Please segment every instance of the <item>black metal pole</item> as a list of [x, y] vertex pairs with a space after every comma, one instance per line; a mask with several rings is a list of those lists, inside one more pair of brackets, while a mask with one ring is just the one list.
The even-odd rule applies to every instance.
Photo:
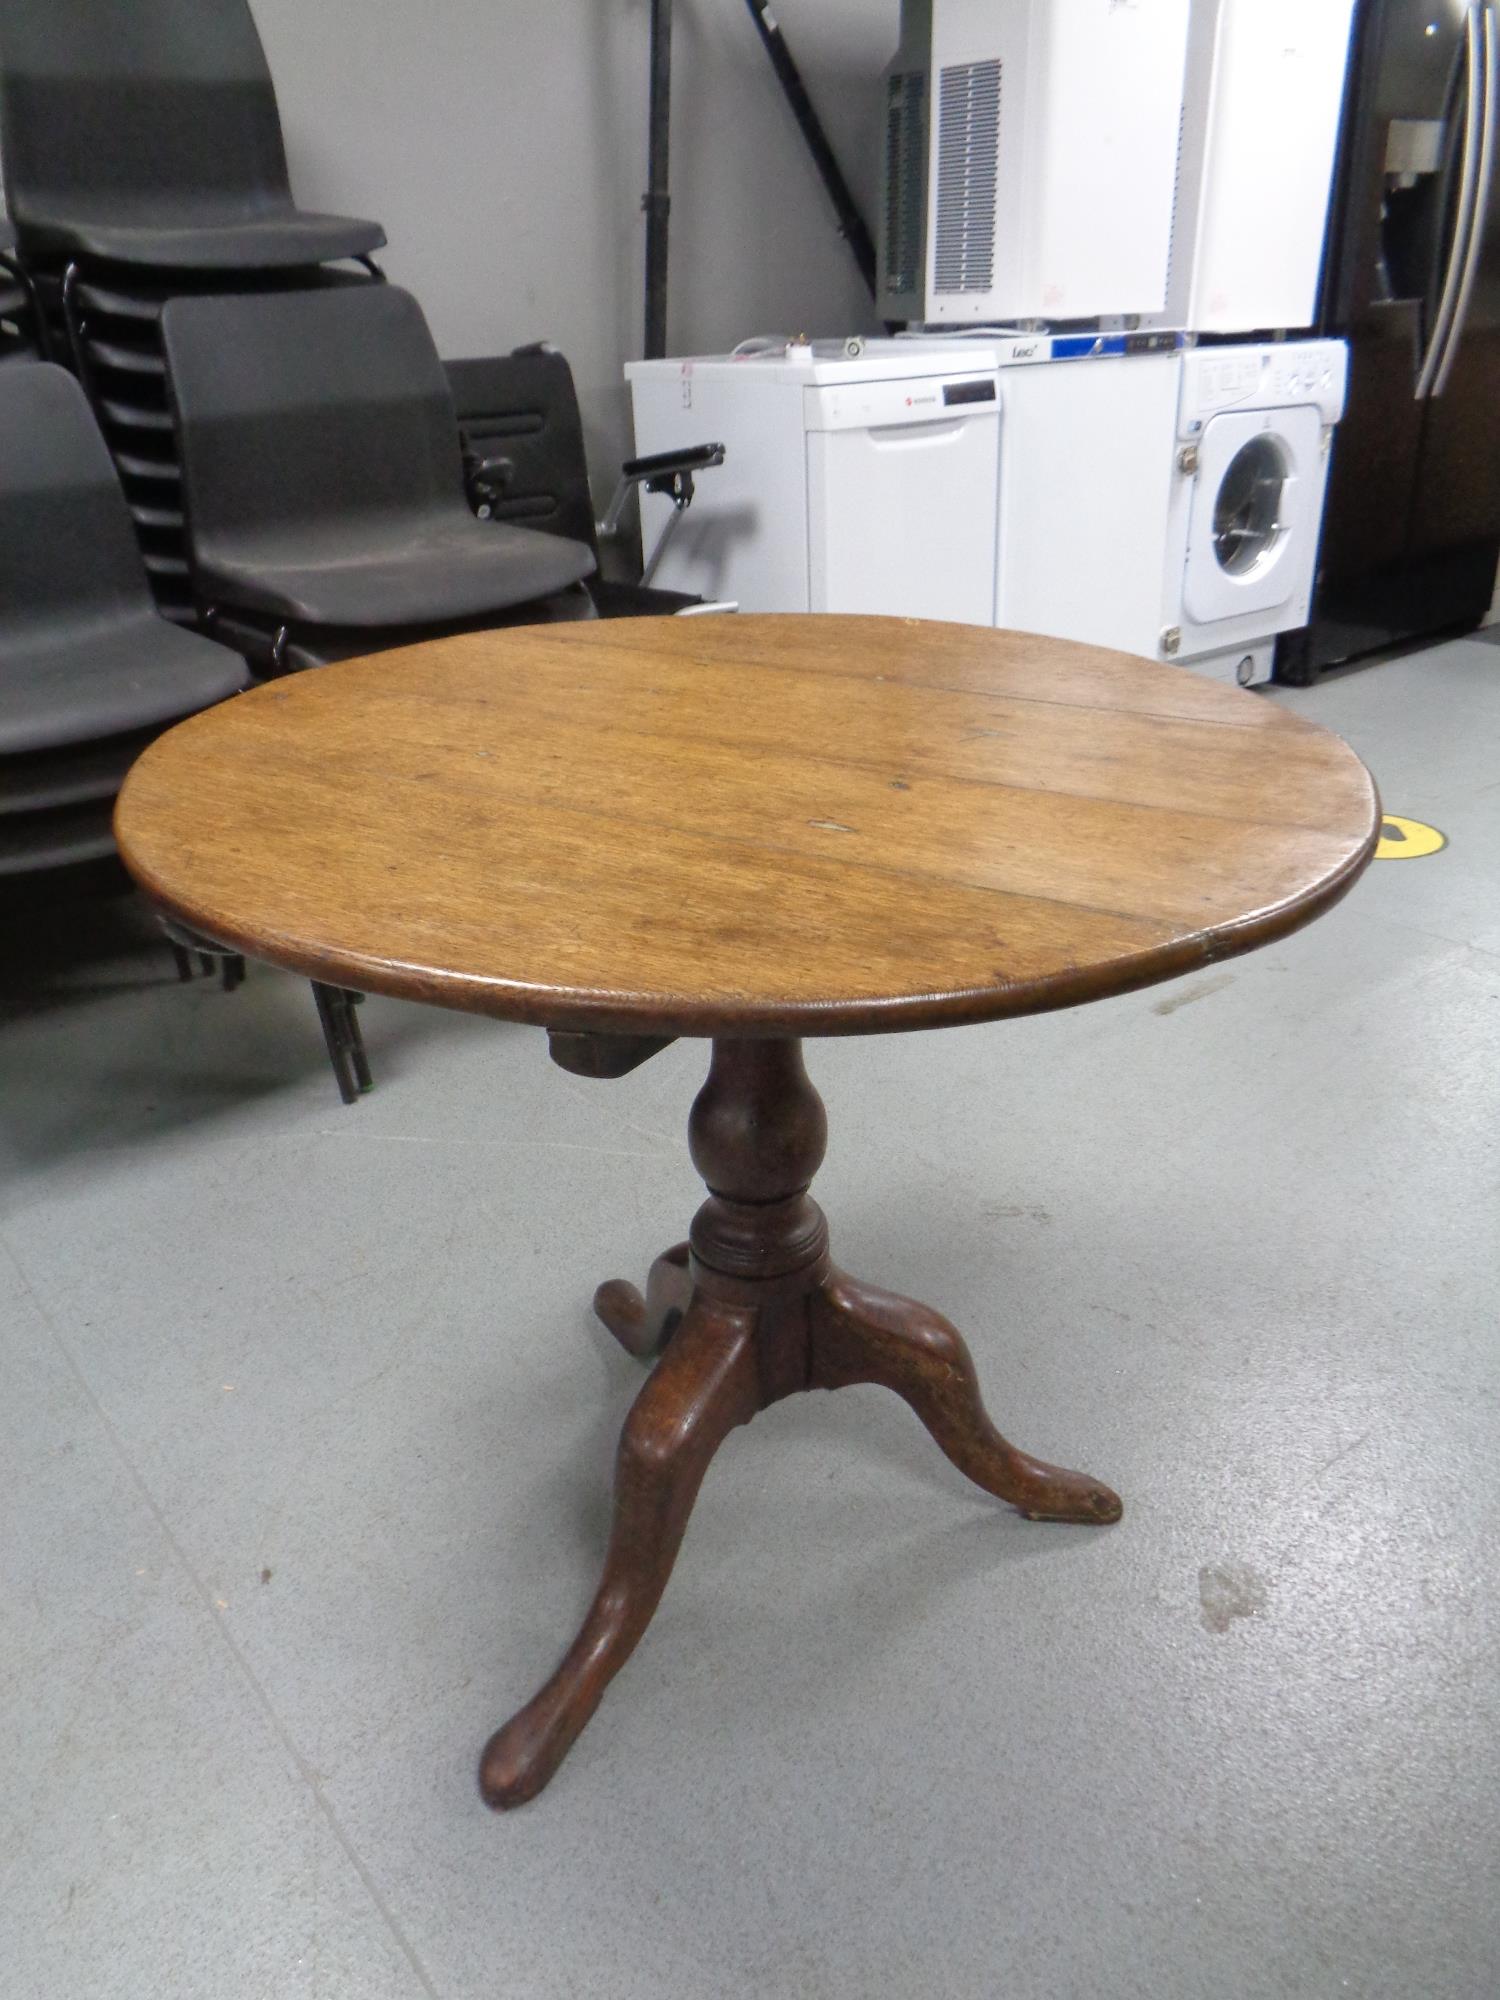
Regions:
[[876, 252], [871, 235], [838, 162], [788, 46], [766, 0], [747, 0], [750, 14], [837, 215], [840, 229], [847, 241], [872, 299], [877, 293]]
[[642, 202], [646, 217], [645, 327], [644, 354], [647, 359], [664, 358], [667, 352], [670, 190], [670, 114], [672, 35], [672, 0], [651, 0], [651, 28], [648, 186]]

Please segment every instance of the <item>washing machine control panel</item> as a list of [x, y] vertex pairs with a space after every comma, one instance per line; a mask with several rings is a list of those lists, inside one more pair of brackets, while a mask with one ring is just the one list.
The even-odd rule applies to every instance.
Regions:
[[1318, 405], [1324, 424], [1334, 424], [1342, 417], [1347, 381], [1347, 349], [1342, 342], [1327, 339], [1192, 349], [1184, 358], [1179, 431], [1184, 438], [1198, 439], [1214, 415], [1226, 410]]
[[1257, 352], [1238, 352], [1230, 349], [1221, 356], [1208, 361], [1201, 371], [1198, 400], [1202, 413], [1229, 407], [1254, 398], [1260, 386], [1263, 372], [1263, 357]]
[[1315, 350], [1303, 355], [1274, 360], [1267, 372], [1267, 382], [1278, 403], [1319, 400], [1335, 391], [1336, 371], [1333, 358], [1328, 353]]

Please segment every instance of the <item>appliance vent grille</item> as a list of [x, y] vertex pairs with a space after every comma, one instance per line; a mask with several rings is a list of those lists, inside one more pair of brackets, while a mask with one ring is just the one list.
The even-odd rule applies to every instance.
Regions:
[[986, 292], [993, 289], [1001, 106], [1002, 62], [995, 59], [944, 68], [940, 75], [938, 166], [933, 287], [940, 293]]
[[1167, 270], [1166, 276], [1167, 308], [1169, 312], [1173, 309], [1172, 285], [1178, 254], [1177, 230], [1182, 203], [1182, 173], [1186, 128], [1186, 105], [1180, 113], [1175, 162]]
[[889, 77], [887, 94], [885, 213], [886, 247], [885, 293], [893, 298], [921, 290], [924, 238], [927, 76], [923, 70]]

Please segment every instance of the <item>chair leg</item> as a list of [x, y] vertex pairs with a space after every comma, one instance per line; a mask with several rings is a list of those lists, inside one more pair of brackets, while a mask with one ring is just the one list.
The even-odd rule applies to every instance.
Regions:
[[342, 989], [313, 981], [313, 991], [329, 1057], [343, 1102], [352, 1106], [360, 1095], [372, 1087], [373, 1080], [357, 1017], [353, 1010], [353, 997]]
[[[329, 1058], [343, 1102], [348, 1106], [373, 1087], [373, 1078], [356, 1009], [364, 995], [315, 981], [312, 988]], [[161, 919], [181, 982], [193, 980], [195, 956], [207, 976], [219, 971], [223, 991], [231, 994], [244, 982], [247, 968], [244, 956], [225, 949], [212, 948], [185, 929], [175, 933], [168, 919]]]
[[345, 1016], [351, 1060], [361, 1092], [368, 1092], [373, 1086], [373, 1077], [363, 1039], [361, 1023], [356, 1009], [365, 997], [362, 993], [344, 992]]

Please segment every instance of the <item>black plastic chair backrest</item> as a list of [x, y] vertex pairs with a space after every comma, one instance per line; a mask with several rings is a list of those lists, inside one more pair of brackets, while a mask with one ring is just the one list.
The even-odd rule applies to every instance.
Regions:
[[178, 210], [185, 220], [205, 211], [277, 209], [291, 204], [286, 155], [271, 74], [247, 0], [0, 0], [0, 144], [9, 210], [22, 229], [67, 208], [119, 212], [139, 204], [154, 220]]
[[[220, 536], [240, 547], [258, 534], [285, 536], [358, 517], [456, 512], [472, 520], [465, 496], [458, 426], [448, 383], [420, 307], [409, 294], [391, 285], [372, 283], [319, 291], [174, 299], [163, 312], [162, 327], [190, 527], [199, 560], [209, 559]], [[316, 561], [316, 540], [308, 536], [307, 557]]]
[[59, 634], [126, 614], [155, 613], [124, 496], [96, 421], [76, 380], [59, 367], [35, 361], [0, 368], [0, 701], [6, 677], [7, 639], [24, 640], [32, 649], [53, 625]]
[[572, 372], [563, 354], [545, 347], [527, 347], [504, 356], [453, 361], [446, 364], [461, 429], [470, 449], [480, 458], [504, 458], [510, 467], [492, 510], [494, 517], [580, 542], [598, 554], [595, 516], [589, 482], [583, 428]]

